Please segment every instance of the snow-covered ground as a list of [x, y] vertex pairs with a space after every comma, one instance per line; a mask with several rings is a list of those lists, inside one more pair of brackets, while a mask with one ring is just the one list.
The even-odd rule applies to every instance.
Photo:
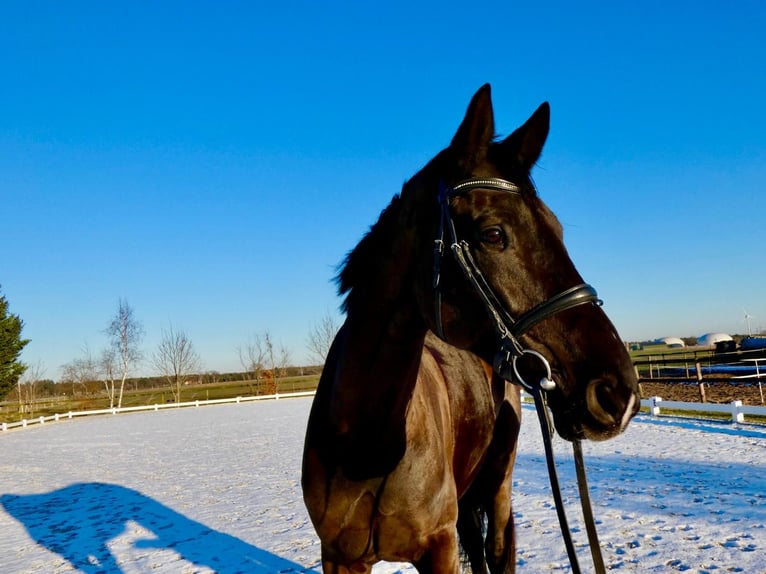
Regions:
[[[109, 573], [278, 572], [319, 568], [319, 545], [303, 506], [300, 489], [300, 457], [310, 399], [287, 399], [274, 402], [215, 406], [74, 420], [6, 432], [0, 438], [0, 573], [105, 572]], [[622, 437], [603, 443], [584, 445], [598, 527], [608, 568], [620, 572], [766, 572], [766, 428], [638, 417]], [[569, 571], [549, 491], [540, 434], [533, 411], [526, 410], [514, 486], [519, 572]], [[586, 536], [579, 517], [570, 445], [557, 439], [558, 466], [583, 570], [591, 571]], [[383, 565], [377, 571], [394, 570], [395, 566]]]

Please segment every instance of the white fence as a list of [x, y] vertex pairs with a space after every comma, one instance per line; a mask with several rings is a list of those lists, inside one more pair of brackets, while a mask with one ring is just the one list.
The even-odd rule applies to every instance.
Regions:
[[739, 399], [727, 404], [705, 403], [696, 403], [676, 401], [665, 401], [659, 397], [651, 397], [641, 401], [641, 406], [648, 408], [650, 416], [660, 416], [662, 409], [675, 411], [701, 413], [724, 413], [730, 415], [732, 422], [739, 423], [745, 422], [745, 415], [766, 417], [766, 407], [760, 406], [743, 405]]
[[[758, 406], [744, 405], [738, 400], [723, 404], [713, 403], [698, 403], [675, 401], [665, 401], [660, 397], [652, 397], [641, 400], [641, 407], [647, 408], [651, 416], [662, 416], [662, 409], [673, 411], [674, 415], [680, 413], [694, 413], [698, 414], [725, 413], [730, 415], [733, 423], [747, 423], [745, 416], [753, 416], [766, 417], [766, 406]], [[522, 399], [528, 402], [533, 400], [532, 396], [522, 390]]]
[[[0, 423], [0, 430], [5, 431], [15, 428], [24, 428], [33, 424], [42, 424], [86, 416], [116, 414], [143, 411], [156, 411], [177, 408], [199, 407], [207, 405], [249, 402], [267, 400], [278, 400], [282, 398], [306, 397], [315, 395], [314, 391], [242, 397], [224, 399], [206, 400], [199, 400], [177, 403], [170, 403], [141, 406], [70, 412], [39, 417], [12, 423]], [[707, 413], [724, 413], [730, 415], [732, 422], [741, 423], [746, 422], [745, 416], [755, 416], [766, 417], [766, 407], [745, 405], [739, 400], [726, 404], [706, 403], [697, 403], [674, 401], [665, 401], [659, 397], [651, 397], [641, 401], [641, 406], [647, 408], [651, 416], [661, 416], [662, 409], [678, 412]]]
[[139, 406], [82, 411], [71, 411], [66, 413], [27, 419], [12, 423], [0, 423], [0, 430], [5, 431], [15, 428], [24, 428], [33, 424], [42, 424], [86, 416], [116, 414], [143, 411], [155, 411], [179, 408], [198, 407], [208, 405], [232, 403], [237, 403], [311, 396], [315, 395], [313, 391], [265, 395], [208, 400], [198, 400], [186, 402], [157, 404], [151, 405]]

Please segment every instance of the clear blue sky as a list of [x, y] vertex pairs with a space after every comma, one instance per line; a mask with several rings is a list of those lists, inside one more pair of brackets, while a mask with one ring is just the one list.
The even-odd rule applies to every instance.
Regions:
[[86, 344], [95, 355], [107, 344], [102, 331], [125, 297], [146, 329], [143, 350], [149, 355], [170, 323], [190, 335], [208, 370], [240, 370], [235, 348], [267, 329], [303, 363], [309, 327], [339, 306], [332, 279], [337, 265], [409, 176], [449, 142], [474, 91], [486, 81], [492, 83], [498, 132], [509, 134], [545, 99], [552, 105], [552, 132], [535, 176], [541, 195], [561, 218], [569, 251], [586, 279], [596, 286], [624, 340], [746, 331], [743, 308], [753, 316], [752, 329], [766, 328], [766, 235], [762, 229], [766, 206], [766, 5], [759, 1], [696, 2], [294, 2], [4, 2], [0, 8], [0, 285], [12, 308], [25, 322], [24, 335], [32, 340], [21, 357], [26, 363], [42, 362], [48, 377], [58, 379], [61, 365], [80, 356]]

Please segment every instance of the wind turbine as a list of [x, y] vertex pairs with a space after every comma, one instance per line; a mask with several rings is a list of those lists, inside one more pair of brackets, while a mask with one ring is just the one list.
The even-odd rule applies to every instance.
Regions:
[[744, 315], [748, 330], [748, 337], [752, 337], [751, 325], [751, 321], [749, 320], [754, 317], [751, 315], [743, 308]]

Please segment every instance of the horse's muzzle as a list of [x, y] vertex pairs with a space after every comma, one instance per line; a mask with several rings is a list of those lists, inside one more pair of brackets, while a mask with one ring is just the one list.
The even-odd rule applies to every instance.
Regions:
[[630, 421], [640, 409], [640, 397], [631, 386], [621, 384], [609, 377], [595, 379], [589, 382], [585, 391], [585, 405], [587, 413], [582, 422], [582, 430], [585, 437], [591, 440], [606, 440], [624, 431]]
[[584, 440], [603, 441], [618, 435], [626, 429], [630, 421], [640, 409], [640, 399], [637, 384], [631, 385], [632, 380], [617, 380], [608, 375], [595, 378], [584, 384], [579, 393], [566, 395], [560, 387], [546, 394], [556, 430], [560, 437], [566, 440]]

